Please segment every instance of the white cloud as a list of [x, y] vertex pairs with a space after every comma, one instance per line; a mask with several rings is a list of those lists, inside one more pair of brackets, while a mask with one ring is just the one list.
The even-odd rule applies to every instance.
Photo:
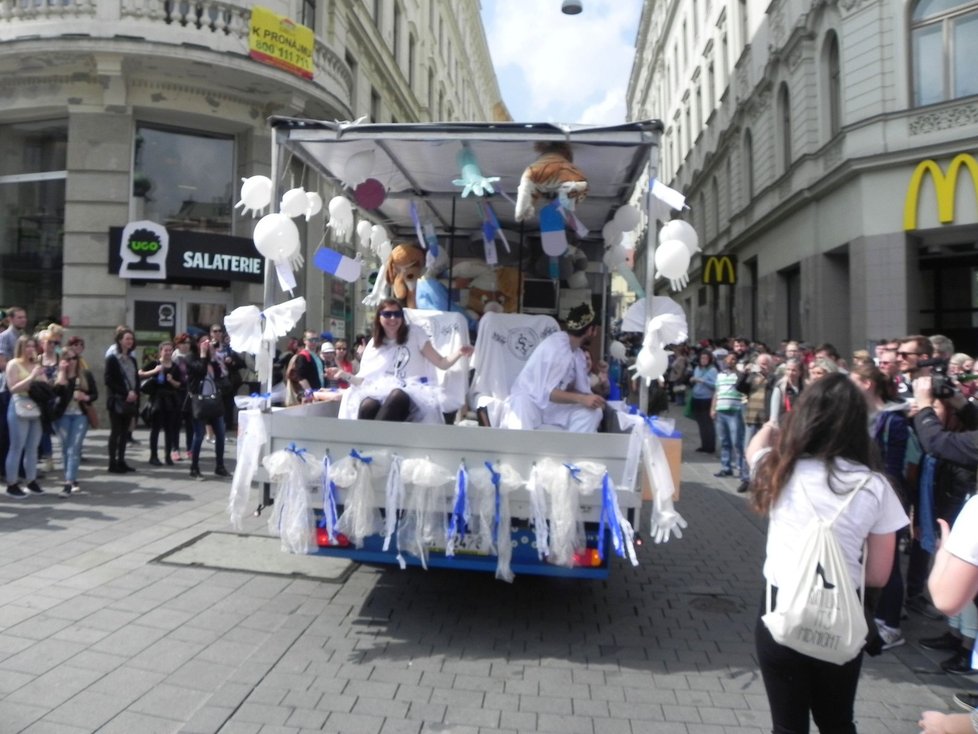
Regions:
[[[642, 5], [641, 0], [583, 0], [584, 11], [576, 16], [562, 15], [559, 0], [483, 0], [483, 14], [487, 35], [504, 100], [516, 120], [535, 121], [581, 122], [586, 112], [591, 123], [615, 123], [625, 121], [624, 96], [634, 56], [634, 43]], [[613, 115], [613, 119], [597, 119], [599, 114]], [[617, 94], [617, 103], [611, 98]]]

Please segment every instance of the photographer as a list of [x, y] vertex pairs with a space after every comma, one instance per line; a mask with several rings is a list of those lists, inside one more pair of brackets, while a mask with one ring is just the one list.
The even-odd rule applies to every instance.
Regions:
[[[919, 508], [921, 544], [928, 551], [933, 551], [936, 519], [943, 520], [952, 525], [966, 502], [975, 492], [976, 469], [978, 465], [978, 408], [961, 395], [939, 365], [930, 365], [935, 374], [916, 378], [913, 383], [914, 398], [918, 411], [912, 422], [924, 451], [939, 460], [931, 488], [925, 480], [926, 470], [922, 471]], [[940, 664], [945, 672], [972, 675], [971, 658], [978, 627], [978, 609], [971, 604], [948, 620], [952, 630], [939, 637], [924, 639], [919, 642], [926, 649], [952, 651], [952, 656]], [[961, 430], [950, 431], [945, 424], [950, 420], [958, 420]]]

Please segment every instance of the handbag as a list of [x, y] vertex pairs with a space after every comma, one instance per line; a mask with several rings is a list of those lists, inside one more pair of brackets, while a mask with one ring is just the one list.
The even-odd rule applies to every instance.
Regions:
[[687, 418], [691, 419], [694, 417], [693, 406], [693, 397], [692, 390], [687, 390], [684, 404], [683, 415]]
[[99, 423], [98, 414], [94, 406], [87, 402], [85, 403], [79, 403], [79, 406], [86, 417], [90, 428], [93, 429], [98, 429]]
[[191, 403], [191, 412], [194, 420], [207, 421], [223, 416], [224, 412], [223, 396], [216, 388], [214, 379], [210, 376], [206, 376], [201, 384], [201, 389], [209, 380], [213, 390], [208, 394], [199, 393], [190, 395]]
[[132, 417], [136, 415], [138, 411], [138, 401], [127, 401], [123, 398], [116, 395], [109, 396], [108, 407], [111, 412], [124, 417]]
[[38, 404], [26, 396], [16, 394], [13, 398], [15, 413], [19, 418], [32, 419], [38, 419], [42, 416]]

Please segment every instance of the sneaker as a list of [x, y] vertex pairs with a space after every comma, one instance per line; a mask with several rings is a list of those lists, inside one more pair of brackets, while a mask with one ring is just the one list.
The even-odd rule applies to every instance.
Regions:
[[63, 489], [61, 493], [61, 495], [67, 497], [71, 495], [71, 484], [69, 483], [65, 483]]
[[733, 472], [726, 470], [722, 470], [713, 474], [714, 476], [719, 478], [724, 477], [729, 477], [733, 476]]
[[743, 480], [737, 488], [736, 492], [742, 494], [748, 492], [750, 488], [750, 484], [748, 480]]
[[154, 456], [149, 459], [148, 463], [152, 466], [161, 466], [163, 465], [159, 458], [155, 456]]
[[187, 451], [182, 454], [184, 460], [192, 460], [192, 453], [191, 451]]
[[978, 674], [978, 670], [972, 668], [971, 663], [972, 652], [968, 650], [960, 649], [953, 656], [947, 659], [940, 664], [941, 669], [946, 672], [957, 675], [969, 676]]
[[908, 610], [922, 615], [927, 618], [936, 620], [943, 619], [943, 614], [922, 594], [918, 594], [906, 599], [905, 606]]
[[918, 644], [925, 649], [938, 651], [953, 650], [959, 650], [961, 646], [961, 638], [948, 631], [942, 635], [937, 637], [925, 638], [919, 639]]
[[202, 480], [201, 472], [200, 472], [199, 468], [195, 467], [191, 467], [190, 472], [189, 470], [189, 475], [191, 479]]
[[207, 436], [206, 438], [206, 442], [210, 444], [214, 444], [215, 442], [215, 437], [213, 436]]
[[173, 451], [170, 455], [171, 462], [177, 462], [181, 461], [183, 457], [179, 451]]
[[27, 497], [27, 493], [22, 489], [20, 488], [19, 484], [15, 484], [9, 485], [6, 490], [6, 494], [10, 497], [20, 499]]
[[974, 711], [978, 706], [978, 694], [974, 693], [968, 693], [960, 692], [954, 695], [953, 700], [959, 707], [966, 711]]
[[72, 494], [76, 494], [81, 492], [81, 488], [77, 482], [71, 484], [71, 490], [70, 490]]
[[903, 636], [899, 628], [891, 627], [879, 620], [875, 620], [877, 629], [882, 642], [881, 649], [888, 650], [899, 646], [905, 644], [906, 640]]
[[33, 494], [44, 494], [44, 491], [35, 479], [34, 481], [29, 482], [27, 486], [29, 491]]

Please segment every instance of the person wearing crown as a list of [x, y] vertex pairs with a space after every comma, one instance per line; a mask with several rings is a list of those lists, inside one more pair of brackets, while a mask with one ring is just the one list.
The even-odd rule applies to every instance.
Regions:
[[570, 311], [565, 322], [565, 330], [556, 332], [545, 338], [533, 352], [516, 379], [503, 408], [502, 428], [532, 430], [540, 428], [584, 433], [597, 431], [602, 419], [605, 399], [591, 391], [584, 353], [596, 332], [595, 313], [590, 303], [583, 303]]

